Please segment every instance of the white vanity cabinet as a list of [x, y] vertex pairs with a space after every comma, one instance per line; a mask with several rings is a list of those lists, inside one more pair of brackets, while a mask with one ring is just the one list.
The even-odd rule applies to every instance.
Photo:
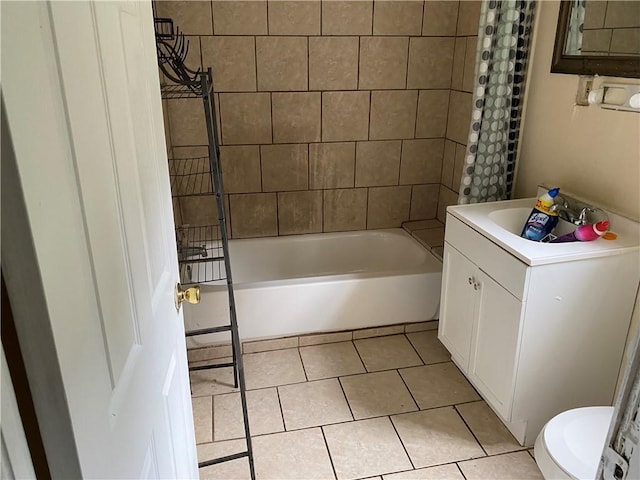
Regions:
[[527, 241], [511, 233], [516, 239], [506, 244], [490, 231], [491, 225], [477, 225], [465, 214], [485, 207], [470, 205], [449, 207], [446, 226], [439, 334], [439, 338], [451, 354], [454, 361], [522, 445], [532, 445], [545, 422], [561, 411], [580, 406], [595, 405], [611, 405], [640, 275], [640, 249], [619, 249], [606, 255], [593, 254], [565, 255], [567, 248], [559, 245], [534, 245], [542, 249], [540, 255], [520, 254], [514, 247], [528, 248]]

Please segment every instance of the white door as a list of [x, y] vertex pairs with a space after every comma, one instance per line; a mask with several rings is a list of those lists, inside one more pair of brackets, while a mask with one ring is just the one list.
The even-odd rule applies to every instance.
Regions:
[[[84, 478], [196, 478], [198, 474], [191, 408], [182, 313], [174, 307], [174, 288], [178, 278], [177, 260], [150, 2], [2, 2], [3, 69], [2, 90], [21, 184], [61, 376], [68, 412], [80, 470]], [[3, 244], [3, 264], [7, 266], [8, 286], [19, 284], [20, 269], [5, 261]], [[51, 420], [43, 418], [45, 438]], [[14, 290], [12, 301], [20, 302], [20, 293]]]

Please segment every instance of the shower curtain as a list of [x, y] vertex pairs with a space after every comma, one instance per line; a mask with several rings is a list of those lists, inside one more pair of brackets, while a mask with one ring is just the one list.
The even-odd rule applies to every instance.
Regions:
[[565, 53], [569, 55], [581, 55], [584, 24], [586, 9], [586, 0], [573, 0], [570, 12], [569, 22], [567, 28], [567, 36], [565, 46]]
[[510, 198], [512, 187], [524, 92], [524, 86], [530, 46], [535, 5], [535, 0], [512, 0], [494, 1], [482, 1], [481, 16], [477, 48], [471, 127], [469, 134], [458, 204], [463, 204], [501, 200]]

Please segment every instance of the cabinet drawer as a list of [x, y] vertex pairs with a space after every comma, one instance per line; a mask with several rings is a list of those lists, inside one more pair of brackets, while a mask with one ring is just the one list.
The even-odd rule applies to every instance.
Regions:
[[447, 213], [445, 236], [445, 241], [457, 249], [519, 300], [525, 300], [524, 295], [527, 278], [527, 266], [519, 260], [482, 235], [451, 215]]

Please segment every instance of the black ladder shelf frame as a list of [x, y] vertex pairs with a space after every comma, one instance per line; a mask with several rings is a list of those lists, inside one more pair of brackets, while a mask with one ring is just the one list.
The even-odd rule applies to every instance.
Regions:
[[[189, 337], [222, 332], [230, 332], [232, 343], [232, 362], [210, 365], [190, 367], [189, 371], [233, 367], [234, 374], [234, 387], [239, 388], [243, 417], [246, 446], [246, 451], [199, 462], [199, 468], [247, 457], [251, 478], [255, 480], [255, 472], [247, 406], [245, 377], [238, 328], [230, 259], [224, 200], [224, 191], [219, 159], [218, 132], [216, 122], [211, 67], [204, 71], [190, 69], [183, 64], [188, 52], [189, 43], [168, 18], [154, 18], [159, 68], [172, 83], [161, 86], [162, 99], [202, 98], [208, 137], [208, 156], [188, 159], [171, 159], [170, 162], [183, 162], [182, 168], [172, 169], [170, 164], [170, 175], [172, 182], [172, 195], [177, 196], [204, 195], [216, 195], [218, 224], [195, 228], [208, 228], [212, 235], [197, 236], [199, 241], [206, 241], [202, 247], [187, 246], [187, 254], [179, 253], [180, 276], [182, 282], [185, 272], [189, 273], [185, 283], [226, 279], [230, 318], [230, 324], [184, 332]], [[215, 262], [224, 262], [224, 275], [218, 270], [218, 275], [200, 275], [199, 269], [197, 277], [193, 282], [192, 272], [186, 267]], [[193, 232], [194, 227], [177, 227], [178, 252], [182, 252], [180, 233]], [[190, 162], [198, 162], [195, 171], [185, 165]], [[203, 161], [208, 160], [208, 171], [201, 169]], [[185, 187], [174, 195], [173, 190], [174, 186], [178, 189]], [[209, 250], [214, 250], [214, 256], [208, 257]], [[189, 189], [191, 175], [193, 190]], [[212, 242], [213, 247], [209, 247], [206, 242]], [[202, 258], [193, 259], [199, 253]], [[186, 176], [186, 183], [180, 183]]]

